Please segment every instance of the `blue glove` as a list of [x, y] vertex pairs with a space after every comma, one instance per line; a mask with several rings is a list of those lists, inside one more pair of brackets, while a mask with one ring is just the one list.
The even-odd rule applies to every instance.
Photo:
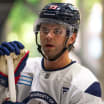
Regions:
[[26, 103], [18, 102], [13, 102], [9, 101], [5, 101], [1, 104], [24, 104]]
[[0, 46], [0, 84], [6, 87], [8, 86], [8, 79], [7, 74], [8, 76], [7, 71], [8, 73], [7, 68], [7, 64], [6, 60], [5, 55], [11, 56], [13, 60], [14, 68], [15, 76], [15, 80], [16, 84], [19, 78], [20, 74], [20, 73], [24, 67], [26, 63], [27, 58], [28, 58], [29, 53], [30, 52], [24, 49], [24, 45], [21, 43], [17, 41], [13, 41], [11, 42], [3, 42]]
[[15, 52], [16, 55], [19, 55], [20, 53], [20, 49], [23, 49], [24, 47], [21, 43], [17, 41], [12, 41], [14, 42], [3, 42], [0, 46], [0, 55], [10, 55], [11, 52]]

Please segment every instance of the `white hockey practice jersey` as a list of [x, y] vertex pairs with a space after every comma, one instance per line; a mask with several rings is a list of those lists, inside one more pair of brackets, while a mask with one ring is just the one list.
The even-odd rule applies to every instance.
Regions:
[[17, 84], [17, 101], [22, 102], [23, 102], [26, 104], [102, 104], [101, 97], [101, 90], [100, 85], [98, 81], [91, 71], [84, 67], [74, 61], [73, 61], [68, 65], [62, 68], [54, 70], [46, 70], [43, 65], [44, 59], [40, 58], [31, 58], [30, 60], [29, 58], [25, 67]]

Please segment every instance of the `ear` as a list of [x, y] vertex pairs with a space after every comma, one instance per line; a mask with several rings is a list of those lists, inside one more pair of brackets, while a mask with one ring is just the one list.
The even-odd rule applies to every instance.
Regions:
[[75, 42], [76, 38], [76, 33], [72, 33], [74, 34], [70, 36], [67, 42], [67, 45], [73, 44]]

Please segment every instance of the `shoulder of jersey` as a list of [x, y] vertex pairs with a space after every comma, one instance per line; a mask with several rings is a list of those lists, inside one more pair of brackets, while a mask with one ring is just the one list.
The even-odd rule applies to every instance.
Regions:
[[72, 84], [76, 86], [76, 87], [84, 91], [89, 87], [95, 83], [98, 82], [98, 81], [94, 74], [88, 69], [81, 65], [77, 63], [71, 65], [68, 73], [71, 73], [72, 79], [71, 85]]
[[37, 57], [35, 58], [30, 58], [28, 59], [25, 67], [23, 71], [23, 72], [27, 72], [34, 73], [34, 71], [36, 71], [37, 66], [39, 70], [39, 67], [41, 67], [41, 62], [42, 58], [41, 57]]

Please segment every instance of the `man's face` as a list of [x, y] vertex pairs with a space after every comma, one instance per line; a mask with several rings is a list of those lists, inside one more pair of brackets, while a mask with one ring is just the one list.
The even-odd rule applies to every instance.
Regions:
[[48, 59], [52, 59], [58, 55], [62, 50], [64, 47], [65, 41], [66, 37], [65, 39], [66, 35], [66, 28], [61, 25], [57, 24], [41, 24], [40, 31], [40, 43], [44, 54]]

